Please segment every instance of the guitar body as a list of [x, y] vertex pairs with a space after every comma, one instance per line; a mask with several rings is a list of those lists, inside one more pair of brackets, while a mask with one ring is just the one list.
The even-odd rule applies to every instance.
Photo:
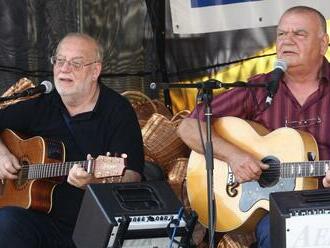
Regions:
[[[26, 208], [30, 208], [41, 211], [50, 212], [52, 205], [52, 193], [57, 181], [45, 179], [39, 180], [10, 180], [6, 179], [2, 185], [0, 182], [0, 207], [9, 206], [16, 206]], [[10, 152], [16, 156], [20, 164], [24, 165], [64, 162], [65, 151], [64, 146], [61, 142], [45, 139], [39, 136], [33, 137], [34, 138], [23, 139], [11, 130], [7, 129], [0, 133], [0, 135], [3, 142], [10, 151]], [[21, 173], [25, 173], [22, 170]]]
[[[280, 178], [276, 184], [269, 187], [261, 187], [258, 182], [248, 182], [241, 184], [236, 183], [232, 180], [234, 176], [229, 167], [225, 162], [215, 159], [214, 162], [214, 189], [216, 216], [215, 217], [216, 231], [225, 232], [234, 230], [239, 232], [244, 231], [250, 231], [254, 230], [256, 224], [260, 219], [269, 209], [269, 194], [273, 192], [297, 190], [310, 189], [316, 189], [319, 181], [315, 178]], [[307, 133], [302, 132], [289, 128], [279, 128], [272, 132], [268, 131], [260, 125], [253, 122], [248, 122], [235, 117], [224, 117], [217, 119], [214, 123], [214, 129], [217, 135], [222, 137], [229, 142], [237, 146], [251, 154], [256, 158], [261, 160], [269, 156], [274, 156], [281, 162], [290, 162], [307, 161], [307, 153], [312, 152], [318, 157], [318, 149], [315, 141], [313, 137]], [[189, 160], [187, 171], [187, 185], [188, 197], [192, 208], [198, 213], [200, 222], [207, 227], [208, 223], [207, 176], [204, 156], [192, 151]]]

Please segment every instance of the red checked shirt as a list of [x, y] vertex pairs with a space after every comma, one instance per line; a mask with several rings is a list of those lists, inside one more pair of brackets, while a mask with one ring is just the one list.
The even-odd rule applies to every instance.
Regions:
[[[325, 58], [320, 73], [320, 81], [318, 90], [308, 97], [305, 103], [301, 106], [295, 98], [287, 86], [284, 80], [281, 80], [278, 90], [270, 107], [266, 107], [265, 103], [268, 91], [264, 88], [236, 88], [225, 92], [215, 97], [212, 102], [212, 110], [214, 118], [226, 116], [235, 116], [244, 119], [256, 121], [271, 130], [286, 126], [308, 132], [314, 136], [318, 144], [320, 160], [326, 160], [330, 159], [330, 64]], [[261, 83], [269, 82], [271, 73], [258, 75], [250, 79], [249, 83]], [[204, 119], [203, 107], [199, 105], [199, 116]], [[196, 108], [191, 117], [197, 118]]]

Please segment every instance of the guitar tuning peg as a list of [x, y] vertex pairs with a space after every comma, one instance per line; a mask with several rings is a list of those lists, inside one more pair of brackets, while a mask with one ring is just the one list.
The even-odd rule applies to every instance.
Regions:
[[127, 158], [127, 154], [126, 153], [122, 153], [121, 156], [123, 158]]
[[111, 153], [110, 152], [106, 152], [106, 156], [110, 157], [111, 155]]

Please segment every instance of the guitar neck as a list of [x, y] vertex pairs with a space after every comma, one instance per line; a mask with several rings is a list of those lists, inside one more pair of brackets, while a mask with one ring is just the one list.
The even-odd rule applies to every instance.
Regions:
[[93, 170], [94, 166], [94, 160], [87, 160], [85, 161], [77, 161], [60, 163], [42, 164], [35, 164], [26, 166], [22, 166], [21, 170], [21, 174], [23, 178], [31, 180], [34, 179], [39, 179], [55, 177], [64, 176], [68, 175], [70, 170], [74, 165], [75, 164], [79, 164], [86, 169], [89, 165]]
[[323, 161], [319, 161], [297, 162], [291, 162], [281, 163], [280, 170], [280, 174], [282, 178], [306, 177], [311, 177], [324, 176], [329, 168], [330, 166], [330, 162], [329, 160], [325, 160]]

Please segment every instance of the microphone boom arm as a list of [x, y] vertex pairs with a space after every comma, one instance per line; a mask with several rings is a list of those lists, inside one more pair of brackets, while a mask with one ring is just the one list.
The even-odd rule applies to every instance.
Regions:
[[[207, 89], [217, 89], [224, 88], [226, 89], [234, 87], [266, 87], [268, 83], [257, 83], [259, 84], [253, 83], [248, 83], [241, 81], [239, 81], [231, 83], [223, 83], [217, 80], [213, 79], [209, 79], [209, 80], [202, 82], [183, 84], [172, 83], [168, 84], [160, 83], [161, 88], [186, 88]], [[154, 89], [158, 86], [153, 85], [157, 83], [153, 83], [149, 86], [153, 89]]]

